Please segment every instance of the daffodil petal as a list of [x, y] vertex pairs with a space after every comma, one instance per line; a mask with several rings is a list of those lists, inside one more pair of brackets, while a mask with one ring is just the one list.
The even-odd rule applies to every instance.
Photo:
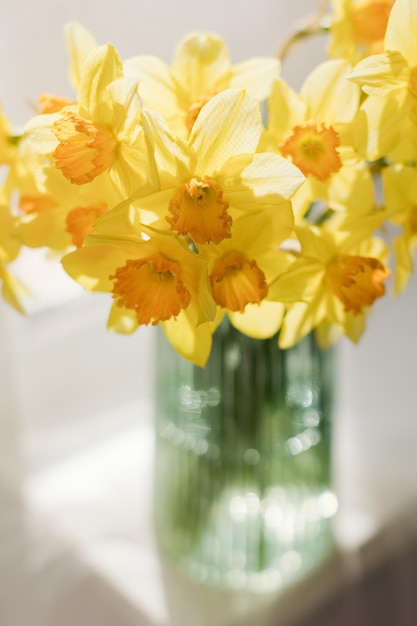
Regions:
[[94, 48], [86, 59], [81, 82], [79, 87], [78, 100], [81, 111], [81, 115], [85, 114], [95, 120], [99, 120], [105, 116], [109, 107], [108, 103], [103, 101], [103, 95], [107, 86], [113, 81], [122, 77], [122, 62], [118, 53], [113, 45], [107, 43], [107, 45]]
[[81, 83], [84, 68], [85, 60], [93, 49], [98, 45], [92, 35], [80, 24], [76, 22], [69, 22], [65, 28], [65, 36], [69, 57], [70, 70], [69, 71], [70, 79], [76, 91]]
[[17, 294], [22, 288], [21, 284], [12, 275], [4, 266], [0, 265], [0, 279], [2, 282], [2, 288], [1, 290], [3, 299], [14, 308], [21, 313], [25, 313], [23, 307], [18, 298]]
[[205, 365], [210, 354], [212, 342], [212, 336], [209, 323], [202, 324], [196, 327], [195, 325], [189, 318], [186, 311], [181, 311], [177, 318], [168, 320], [161, 324], [168, 340], [178, 353], [185, 358], [202, 367]]
[[268, 120], [267, 129], [274, 138], [276, 151], [279, 141], [282, 141], [295, 126], [305, 121], [307, 113], [307, 104], [303, 98], [292, 89], [289, 86], [284, 80], [279, 79], [274, 81], [268, 101]]
[[342, 166], [339, 171], [332, 176], [327, 186], [326, 193], [324, 197], [327, 201], [328, 205], [334, 210], [352, 214], [367, 214], [372, 210], [374, 199], [374, 187], [372, 178], [367, 164], [363, 161], [358, 161], [357, 163], [349, 166]]
[[[58, 142], [56, 137], [51, 130], [55, 121], [59, 119], [59, 115], [55, 113], [51, 114], [36, 115], [29, 120], [25, 127], [22, 141], [27, 142], [29, 149], [33, 149], [39, 154], [50, 155], [55, 149]], [[68, 110], [73, 110], [78, 107], [68, 107]]]
[[301, 301], [313, 297], [323, 281], [324, 277], [324, 268], [321, 262], [302, 258], [295, 262], [292, 266], [269, 285], [268, 300], [272, 300], [291, 303]]
[[396, 260], [395, 275], [395, 293], [399, 294], [403, 292], [409, 281], [413, 270], [413, 257], [411, 253], [411, 247], [410, 242], [403, 237], [400, 236], [394, 239], [393, 246]]
[[65, 251], [69, 249], [71, 245], [71, 239], [65, 228], [65, 220], [67, 212], [67, 208], [58, 208], [58, 209], [32, 215], [28, 218], [22, 218], [19, 225], [19, 239], [23, 245], [33, 248], [36, 248], [45, 246], [58, 251]]
[[134, 311], [126, 308], [118, 306], [116, 302], [114, 302], [111, 308], [107, 323], [107, 328], [112, 331], [123, 334], [129, 334], [135, 331], [138, 327], [138, 322]]
[[385, 50], [397, 50], [402, 53], [411, 68], [417, 67], [417, 39], [416, 35], [417, 15], [417, 3], [413, 0], [401, 0], [394, 3], [390, 14], [385, 37]]
[[168, 65], [156, 57], [149, 55], [142, 55], [124, 61], [124, 76], [134, 78], [139, 84], [139, 94], [146, 107], [160, 112], [169, 123], [172, 119], [173, 112], [176, 112], [178, 108], [178, 98], [181, 101], [186, 101], [186, 96], [179, 82], [172, 75], [171, 70]]
[[206, 175], [211, 176], [220, 170], [226, 161], [236, 155], [255, 152], [259, 139], [262, 125], [260, 107], [257, 100], [243, 91], [228, 89], [215, 96], [202, 108], [192, 129], [190, 136], [190, 145], [198, 156], [197, 174], [202, 176]]
[[106, 245], [104, 244], [79, 248], [63, 257], [62, 264], [66, 272], [86, 289], [90, 291], [103, 291], [112, 292], [113, 282], [110, 278], [116, 268], [124, 265], [127, 259], [136, 258], [136, 246], [132, 244], [117, 245], [117, 243]]
[[301, 95], [309, 105], [309, 115], [315, 120], [329, 124], [336, 122], [351, 122], [357, 111], [360, 95], [360, 90], [358, 86], [346, 80], [348, 74], [351, 68], [349, 64], [343, 60], [331, 60], [320, 64], [309, 74], [301, 89]]
[[330, 237], [326, 235], [326, 231], [321, 231], [312, 227], [297, 227], [295, 230], [301, 245], [304, 258], [305, 257], [309, 257], [323, 261], [327, 261], [334, 254], [335, 250], [334, 246]]
[[178, 181], [186, 181], [189, 175], [193, 154], [186, 143], [182, 142], [178, 137], [173, 136], [170, 129], [159, 114], [150, 110], [143, 110], [143, 125], [147, 137], [152, 139], [151, 149], [158, 173], [159, 183], [161, 188], [174, 187], [178, 185]]
[[253, 95], [262, 101], [269, 95], [273, 80], [279, 76], [280, 70], [280, 64], [278, 59], [263, 57], [255, 57], [239, 64], [234, 67], [230, 85], [231, 88], [246, 89]]
[[175, 53], [172, 65], [172, 71], [174, 78], [186, 85], [192, 102], [207, 94], [225, 89], [228, 85], [231, 73], [229, 52], [226, 45], [222, 39], [216, 35], [209, 33], [192, 33], [180, 42]]
[[335, 343], [340, 336], [342, 329], [334, 324], [325, 319], [316, 326], [315, 331], [315, 336], [317, 344], [322, 350], [326, 350]]
[[366, 327], [366, 315], [364, 314], [352, 315], [354, 314], [346, 314], [346, 317], [344, 327], [344, 332], [354, 343], [358, 343]]
[[265, 300], [259, 304], [247, 304], [243, 313], [237, 312], [230, 312], [229, 316], [233, 326], [243, 333], [256, 339], [264, 339], [269, 338], [278, 332], [281, 325], [284, 314], [285, 308], [283, 304], [275, 302], [270, 302]]
[[226, 162], [216, 178], [223, 188], [228, 199], [233, 205], [238, 206], [260, 202], [268, 203], [268, 197], [272, 203], [276, 202], [278, 197], [288, 199], [304, 182], [305, 178], [298, 168], [286, 159], [277, 154], [269, 153], [257, 153], [249, 164], [237, 175], [231, 177], [234, 168], [233, 159]]
[[280, 330], [279, 339], [279, 347], [283, 349], [289, 348], [296, 344], [321, 322], [324, 317], [324, 313], [322, 298], [318, 297], [309, 303], [296, 303], [290, 307], [286, 313]]
[[396, 89], [408, 86], [410, 72], [406, 61], [400, 52], [389, 50], [387, 53], [374, 55], [367, 57], [358, 63], [347, 77], [361, 85], [366, 93], [370, 95], [375, 94], [386, 94]]

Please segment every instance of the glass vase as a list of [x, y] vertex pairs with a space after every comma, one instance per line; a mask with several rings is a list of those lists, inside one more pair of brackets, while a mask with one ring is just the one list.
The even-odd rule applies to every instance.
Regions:
[[264, 591], [274, 590], [300, 577], [327, 557], [333, 546], [331, 520], [337, 509], [337, 500], [331, 489], [331, 437], [333, 378], [333, 350], [320, 351], [312, 333], [291, 349], [282, 350], [277, 347], [277, 336], [266, 340], [252, 339], [237, 331], [226, 318], [214, 335], [211, 355], [205, 368], [200, 368], [182, 358], [174, 351], [161, 332], [157, 339], [156, 437], [154, 511], [157, 541], [162, 556], [175, 564], [196, 581], [236, 588]]

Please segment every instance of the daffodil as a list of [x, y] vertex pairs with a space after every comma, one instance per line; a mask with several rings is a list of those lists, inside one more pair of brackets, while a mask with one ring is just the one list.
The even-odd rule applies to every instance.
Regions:
[[[102, 229], [107, 224], [108, 232], [116, 232], [128, 219], [139, 228], [144, 221], [155, 228], [168, 229], [179, 236], [186, 237], [197, 246], [209, 243], [218, 244], [231, 237], [234, 220], [243, 213], [276, 207], [279, 222], [285, 233], [293, 224], [293, 215], [290, 206], [281, 201], [289, 198], [305, 179], [300, 171], [285, 159], [276, 154], [256, 153], [262, 126], [260, 108], [257, 100], [241, 90], [226, 90], [216, 96], [205, 106], [194, 125], [188, 142], [171, 140], [171, 144], [164, 144], [158, 148], [155, 159], [159, 169], [160, 189], [157, 193], [146, 194], [141, 190], [103, 219]], [[161, 140], [156, 133], [155, 146]]]
[[291, 200], [297, 221], [303, 218], [314, 202], [325, 201], [333, 210], [356, 213], [367, 213], [372, 206], [374, 193], [372, 181], [367, 164], [356, 153], [352, 146], [352, 123], [357, 113], [360, 96], [360, 89], [346, 79], [351, 67], [344, 60], [333, 60], [322, 63], [313, 70], [304, 82], [299, 95], [282, 80], [275, 80], [268, 103], [268, 123], [260, 144], [260, 149], [273, 151], [282, 155], [294, 163], [306, 175], [306, 180]]
[[383, 52], [384, 38], [388, 20], [394, 0], [331, 0], [330, 4], [332, 9], [329, 46], [328, 51], [330, 56], [334, 58], [343, 58], [353, 64], [366, 56]]
[[33, 149], [33, 144], [24, 137], [19, 141], [15, 158], [7, 176], [4, 190], [8, 201], [13, 207], [15, 212], [19, 217], [17, 228], [20, 242], [27, 247], [47, 247], [58, 252], [63, 252], [74, 246], [81, 246], [85, 235], [93, 232], [93, 226], [96, 219], [124, 199], [118, 188], [113, 185], [109, 177], [103, 177], [81, 186], [72, 185], [64, 176], [61, 171], [54, 167]]
[[85, 70], [85, 63], [91, 53], [94, 49], [99, 47], [95, 39], [89, 31], [83, 26], [77, 22], [69, 22], [65, 28], [65, 38], [69, 59], [69, 78], [77, 94], [83, 82], [83, 77]]
[[0, 281], [2, 284], [2, 295], [4, 300], [20, 312], [24, 312], [22, 306], [19, 300], [18, 292], [26, 289], [23, 286], [13, 275], [9, 270], [8, 265], [17, 258], [20, 251], [21, 246], [16, 235], [16, 220], [12, 215], [7, 204], [2, 190], [0, 190]]
[[[217, 322], [227, 313], [234, 326], [243, 333], [256, 338], [269, 338], [278, 331], [284, 314], [284, 305], [279, 302], [271, 302], [268, 298], [269, 285], [290, 263], [288, 255], [278, 249], [279, 244], [290, 235], [292, 229], [286, 218], [287, 206], [278, 206], [269, 209], [245, 214], [236, 220], [231, 238], [223, 240], [219, 245], [207, 244], [199, 247], [199, 252], [208, 262], [208, 270], [212, 294], [215, 301], [219, 308]], [[287, 205], [289, 201], [283, 201], [282, 205]]]
[[38, 115], [27, 124], [25, 132], [26, 140], [34, 143], [34, 150], [48, 157], [70, 182], [76, 185], [84, 185], [103, 175], [109, 176], [122, 192], [128, 194], [141, 185], [146, 184], [149, 176], [149, 146], [142, 122], [142, 108], [137, 92], [137, 83], [123, 77], [122, 62], [116, 50], [111, 44], [92, 49], [86, 60], [79, 80], [77, 104], [66, 106], [55, 113]]
[[278, 302], [268, 302], [268, 284], [283, 267], [283, 254], [277, 251], [279, 244], [290, 235], [293, 225], [293, 214], [288, 199], [304, 178], [298, 169], [279, 155], [255, 153], [262, 127], [259, 102], [241, 90], [225, 90], [210, 101], [196, 120], [188, 142], [182, 142], [168, 135], [158, 148], [162, 135], [155, 134], [156, 157], [155, 161], [161, 170], [159, 192], [143, 195], [139, 192], [96, 221], [96, 235], [86, 238], [84, 245], [71, 257], [78, 260], [79, 276], [84, 271], [90, 276], [93, 258], [87, 250], [100, 237], [136, 238], [150, 224], [151, 239], [159, 236], [161, 243], [167, 241], [166, 232], [188, 250], [197, 250], [190, 259], [198, 258], [205, 268], [205, 280], [211, 300], [222, 312], [204, 323], [192, 325], [187, 307], [179, 314], [175, 313], [169, 319], [159, 318], [171, 343], [182, 353], [187, 349], [188, 358], [200, 363], [206, 359], [211, 347], [211, 335], [223, 313], [228, 312], [234, 324], [249, 334], [266, 337], [277, 331], [282, 317], [283, 308]]
[[[64, 257], [62, 262], [66, 272], [87, 289], [111, 293], [114, 300], [108, 323], [109, 329], [124, 333], [132, 333], [139, 325], [162, 324], [168, 336], [182, 355], [200, 365], [206, 363], [211, 347], [211, 334], [207, 322], [214, 318], [216, 309], [210, 290], [207, 273], [207, 264], [203, 258], [190, 250], [186, 243], [172, 233], [153, 230], [144, 226], [141, 231], [130, 237], [112, 236], [98, 234], [87, 236], [82, 247]], [[184, 342], [180, 346], [178, 341], [184, 334]], [[198, 330], [201, 324], [203, 331]]]
[[361, 114], [358, 118], [356, 132], [356, 143], [360, 151], [372, 160], [387, 156], [397, 161], [404, 161], [417, 158], [417, 3], [413, 0], [396, 0], [392, 8], [388, 22], [384, 43], [384, 53], [368, 57], [358, 63], [353, 69], [350, 79], [360, 85], [368, 96], [361, 108]]
[[12, 140], [12, 136], [11, 125], [3, 110], [0, 105], [0, 165], [10, 165], [12, 162], [15, 154], [16, 148]]
[[173, 59], [172, 68], [154, 56], [138, 56], [124, 62], [125, 74], [139, 81], [139, 91], [145, 106], [159, 112], [165, 117], [173, 131], [181, 137], [187, 137], [202, 107], [216, 94], [228, 88], [245, 89], [260, 100], [267, 98], [272, 81], [279, 73], [279, 64], [277, 59], [265, 57], [255, 57], [236, 65], [231, 64], [228, 48], [220, 37], [211, 33], [193, 33], [180, 42]]
[[396, 259], [395, 272], [395, 293], [400, 293], [407, 285], [414, 266], [413, 258], [415, 249], [417, 245], [417, 171], [415, 166], [409, 166], [393, 165], [382, 170], [382, 175], [385, 203], [386, 209], [394, 214], [389, 219], [400, 228], [400, 234], [396, 235], [393, 242], [393, 247]]
[[[299, 256], [289, 268], [270, 285], [270, 298], [289, 303], [280, 331], [279, 344], [282, 348], [289, 348], [314, 329], [329, 331], [333, 326], [354, 341], [358, 341], [364, 329], [368, 310], [376, 300], [385, 294], [384, 282], [391, 274], [386, 266], [387, 249], [381, 238], [369, 236], [369, 227], [375, 225], [375, 220], [361, 220], [353, 232], [335, 231], [314, 226], [295, 228], [302, 248]], [[327, 344], [331, 335], [320, 335], [323, 344]]]

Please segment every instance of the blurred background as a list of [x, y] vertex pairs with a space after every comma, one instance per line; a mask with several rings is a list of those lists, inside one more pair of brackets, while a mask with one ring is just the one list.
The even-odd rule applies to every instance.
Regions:
[[[18, 497], [35, 477], [103, 442], [123, 436], [152, 414], [153, 376], [154, 366], [153, 329], [142, 329], [128, 338], [106, 332], [109, 297], [85, 294], [62, 272], [58, 259], [48, 258], [44, 252], [27, 250], [15, 264], [16, 273], [33, 289], [33, 298], [27, 298], [27, 314], [24, 318], [0, 302], [0, 483]], [[154, 54], [169, 63], [178, 41], [192, 30], [214, 31], [227, 41], [233, 64], [257, 55], [275, 55], [293, 29], [317, 9], [314, 0], [259, 0], [255, 3], [248, 0], [211, 1], [169, 0], [36, 0], [0, 0], [0, 100], [9, 119], [19, 128], [33, 113], [33, 105], [42, 91], [71, 97], [72, 91], [67, 74], [67, 54], [62, 30], [68, 21], [78, 21], [88, 29], [100, 44], [112, 41], [124, 59], [139, 54]], [[359, 347], [342, 340], [338, 350], [338, 400], [335, 418], [335, 479], [342, 509], [362, 511], [378, 520], [388, 520], [417, 498], [417, 474], [415, 462], [417, 450], [416, 369], [417, 340], [417, 276], [403, 296], [377, 302]], [[324, 56], [325, 39], [318, 37], [294, 49], [283, 69], [284, 77], [297, 88], [304, 77]], [[0, 504], [0, 528], [11, 529], [7, 496]], [[17, 625], [0, 620], [1, 626]], [[0, 561], [0, 589], [3, 574]], [[68, 623], [57, 620], [54, 626]]]

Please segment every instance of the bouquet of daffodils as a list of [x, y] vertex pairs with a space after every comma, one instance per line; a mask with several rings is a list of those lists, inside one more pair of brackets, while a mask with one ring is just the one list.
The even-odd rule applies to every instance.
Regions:
[[213, 33], [193, 33], [180, 42], [170, 66], [151, 55], [122, 60], [113, 44], [100, 45], [79, 23], [68, 24], [66, 35], [74, 97], [71, 101], [52, 94], [40, 94], [37, 113], [16, 137], [2, 113], [0, 119], [0, 162], [8, 167], [0, 198], [0, 277], [5, 298], [18, 309], [18, 286], [8, 267], [22, 247], [46, 247], [61, 255], [65, 271], [88, 290], [108, 292], [112, 299], [108, 328], [126, 334], [143, 324], [161, 325], [169, 341], [184, 357], [203, 367], [209, 355], [214, 331], [226, 314], [236, 329], [255, 338], [269, 338], [279, 331], [279, 347], [288, 349], [313, 329], [323, 347], [342, 333], [357, 342], [365, 328], [366, 317], [375, 301], [385, 295], [390, 251], [383, 235], [387, 223], [393, 224], [394, 292], [404, 290], [412, 269], [412, 255], [417, 238], [417, 4], [414, 0], [331, 0], [313, 26], [295, 34], [294, 40], [317, 29], [329, 32], [328, 58], [307, 76], [298, 94], [282, 79], [280, 58], [254, 58], [232, 66], [225, 41]]

